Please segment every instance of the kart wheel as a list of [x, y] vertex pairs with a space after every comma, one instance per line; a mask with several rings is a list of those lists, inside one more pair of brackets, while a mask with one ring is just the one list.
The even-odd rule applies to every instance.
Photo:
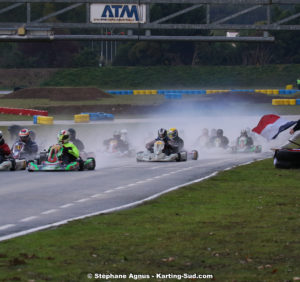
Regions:
[[192, 152], [192, 160], [197, 160], [198, 158], [198, 151], [196, 150], [192, 150], [191, 154]]
[[88, 166], [88, 170], [94, 170], [96, 166], [96, 162], [94, 158], [89, 158], [91, 161], [91, 163], [89, 167]]
[[16, 162], [13, 158], [11, 161], [11, 165], [12, 165], [10, 169], [11, 171], [15, 171], [16, 169]]
[[79, 171], [83, 171], [84, 169], [84, 162], [81, 158], [79, 161], [78, 159], [79, 167]]

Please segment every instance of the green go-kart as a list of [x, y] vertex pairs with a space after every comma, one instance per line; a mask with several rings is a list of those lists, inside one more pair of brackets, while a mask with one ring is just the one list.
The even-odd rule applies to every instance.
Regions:
[[29, 172], [40, 171], [77, 171], [90, 170], [94, 170], [96, 166], [95, 158], [91, 157], [85, 159], [79, 158], [74, 161], [69, 163], [65, 163], [62, 161], [63, 151], [63, 147], [59, 145], [52, 145], [48, 152], [41, 152], [39, 158], [35, 159], [34, 161], [30, 161], [27, 168]]

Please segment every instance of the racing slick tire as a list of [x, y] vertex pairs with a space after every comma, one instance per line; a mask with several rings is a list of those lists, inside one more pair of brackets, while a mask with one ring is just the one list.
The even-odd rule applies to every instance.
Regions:
[[197, 150], [192, 150], [191, 154], [192, 156], [192, 160], [197, 160], [199, 155]]
[[92, 160], [92, 165], [87, 169], [90, 170], [95, 170], [96, 164], [95, 158], [88, 158]]

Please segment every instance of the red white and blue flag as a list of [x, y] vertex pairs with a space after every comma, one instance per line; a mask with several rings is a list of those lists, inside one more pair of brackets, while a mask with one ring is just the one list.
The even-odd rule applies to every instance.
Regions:
[[259, 134], [268, 140], [275, 139], [279, 134], [280, 133], [285, 130], [297, 123], [297, 121], [289, 121], [279, 116], [272, 114], [268, 115], [264, 115], [260, 120], [258, 124], [255, 128], [252, 129], [252, 131], [258, 134]]

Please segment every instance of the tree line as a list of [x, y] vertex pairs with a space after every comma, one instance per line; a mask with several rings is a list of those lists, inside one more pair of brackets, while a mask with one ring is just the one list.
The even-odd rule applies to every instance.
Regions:
[[[167, 66], [182, 65], [255, 65], [300, 63], [300, 31], [274, 31], [269, 34], [275, 37], [275, 43], [231, 43], [209, 42], [149, 42], [144, 41], [120, 42], [79, 41], [29, 42], [0, 42], [0, 68], [64, 67], [95, 67], [109, 64], [119, 66], [150, 66], [163, 65]], [[200, 23], [205, 21], [205, 8], [199, 8], [176, 18], [170, 19], [167, 23]], [[44, 5], [32, 4], [32, 18], [38, 18], [65, 7], [63, 3], [48, 3]], [[151, 5], [151, 20], [158, 19], [178, 11], [179, 7], [174, 4], [157, 5]], [[77, 8], [50, 20], [58, 22], [65, 20], [72, 22], [85, 21], [81, 8]], [[300, 12], [300, 4], [284, 10], [276, 6], [272, 10], [272, 19], [275, 21]], [[259, 23], [262, 9], [238, 19], [232, 19], [230, 23], [253, 21]], [[10, 16], [23, 20], [26, 14], [24, 6], [3, 15], [1, 22], [5, 22]], [[196, 31], [185, 31], [185, 35], [224, 35], [224, 31]], [[227, 12], [234, 13], [237, 8], [229, 6], [224, 9], [215, 9], [214, 18], [221, 18]], [[120, 34], [127, 31], [101, 29], [101, 33], [113, 33]], [[240, 35], [260, 35], [261, 32], [247, 31], [242, 31]], [[296, 19], [288, 24], [300, 24], [300, 20]], [[158, 35], [162, 32], [157, 30], [152, 33]], [[169, 35], [179, 32], [170, 30]], [[96, 29], [88, 32], [100, 33]], [[185, 4], [179, 8], [184, 8], [189, 6]], [[70, 30], [71, 34], [77, 30]], [[0, 8], [5, 7], [1, 3]]]

